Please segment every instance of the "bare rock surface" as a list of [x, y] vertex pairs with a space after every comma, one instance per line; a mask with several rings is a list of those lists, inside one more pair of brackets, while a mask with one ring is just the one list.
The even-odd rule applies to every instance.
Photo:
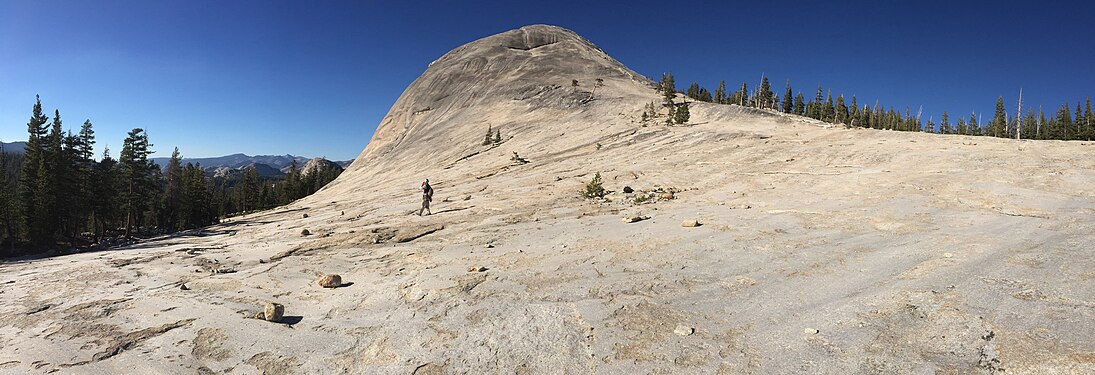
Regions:
[[[1095, 373], [1095, 160], [1095, 145], [1086, 142], [1026, 141], [841, 128], [794, 116], [733, 106], [693, 103], [691, 126], [640, 125], [643, 106], [660, 98], [647, 82], [571, 31], [548, 26], [530, 26], [468, 43], [439, 58], [400, 97], [361, 156], [334, 182], [307, 199], [196, 231], [131, 244], [108, 251], [0, 263], [0, 373], [569, 373], [1072, 374]], [[273, 324], [249, 317], [269, 300], [286, 304], [296, 324]], [[431, 216], [410, 215], [421, 204], [417, 186], [430, 177], [436, 197]], [[577, 192], [599, 171], [609, 194], [599, 202], [580, 198]], [[316, 276], [334, 269], [356, 286], [328, 290], [315, 287]], [[504, 142], [486, 147], [480, 143], [488, 125], [502, 130]], [[674, 199], [634, 199], [639, 192], [669, 192]], [[652, 217], [634, 225], [619, 220], [643, 213]], [[531, 162], [515, 166], [510, 159], [515, 150]], [[230, 266], [234, 273], [207, 272], [210, 265]], [[677, 223], [699, 219], [704, 225], [685, 229]], [[589, 98], [596, 78], [605, 83]], [[304, 228], [323, 235], [299, 236]]]

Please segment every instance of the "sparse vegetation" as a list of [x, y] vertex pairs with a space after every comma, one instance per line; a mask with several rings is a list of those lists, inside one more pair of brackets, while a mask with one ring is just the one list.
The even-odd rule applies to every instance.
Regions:
[[681, 124], [685, 124], [690, 120], [689, 103], [687, 102], [683, 102], [677, 106], [674, 112], [674, 122], [679, 125]]
[[587, 183], [581, 193], [584, 198], [590, 199], [594, 199], [605, 198], [606, 192], [602, 184], [601, 174], [597, 172], [591, 181]]
[[519, 155], [516, 151], [513, 151], [513, 156], [511, 157], [511, 161], [513, 161], [519, 164], [526, 164], [530, 162], [528, 160], [521, 157]]
[[502, 142], [502, 138], [500, 133], [500, 129], [493, 129], [493, 127], [488, 124], [488, 129], [486, 133], [483, 141], [480, 145], [487, 146], [491, 146], [500, 144]]
[[595, 81], [592, 91], [590, 93], [589, 100], [593, 99], [596, 89], [604, 86], [604, 80], [600, 78], [596, 78]]

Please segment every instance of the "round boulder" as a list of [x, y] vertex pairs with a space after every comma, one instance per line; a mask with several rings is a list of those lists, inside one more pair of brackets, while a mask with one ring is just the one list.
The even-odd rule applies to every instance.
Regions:
[[334, 274], [323, 274], [318, 281], [319, 286], [326, 288], [334, 288], [339, 287], [343, 284], [340, 275]]
[[264, 319], [271, 322], [280, 322], [284, 316], [284, 306], [280, 304], [271, 302], [266, 304], [264, 310]]

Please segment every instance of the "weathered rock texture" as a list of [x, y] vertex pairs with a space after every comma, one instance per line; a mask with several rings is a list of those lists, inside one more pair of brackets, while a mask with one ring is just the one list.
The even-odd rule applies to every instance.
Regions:
[[[1032, 142], [829, 127], [815, 121], [734, 106], [693, 103], [690, 127], [639, 124], [644, 105], [661, 100], [647, 82], [568, 30], [533, 25], [469, 43], [436, 60], [398, 100], [361, 156], [332, 184], [308, 199], [190, 233], [109, 251], [1, 264], [0, 274], [0, 373], [569, 373], [767, 373], [876, 374], [937, 373], [1075, 374], [1095, 372], [1095, 144], [1084, 142]], [[255, 307], [273, 299], [289, 307], [291, 326], [246, 318]], [[436, 189], [432, 216], [411, 215], [420, 207], [419, 181], [428, 176]], [[609, 194], [599, 202], [579, 198], [578, 191], [599, 171]], [[315, 276], [336, 269], [355, 286], [330, 290], [315, 288]], [[488, 125], [503, 132], [503, 143], [481, 146]], [[213, 263], [237, 270], [233, 273], [193, 272]], [[515, 151], [531, 162], [516, 166], [510, 159]], [[619, 219], [645, 215], [651, 218], [630, 224]], [[596, 77], [605, 82], [589, 100]], [[702, 226], [681, 228], [684, 220], [697, 220]], [[673, 192], [673, 200], [658, 199], [656, 192]], [[304, 227], [320, 235], [296, 236]]]

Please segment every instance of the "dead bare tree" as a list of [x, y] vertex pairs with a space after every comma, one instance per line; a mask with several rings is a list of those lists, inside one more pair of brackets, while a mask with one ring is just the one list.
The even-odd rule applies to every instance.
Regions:
[[596, 78], [595, 81], [592, 91], [591, 91], [588, 99], [586, 100], [592, 100], [594, 96], [594, 94], [597, 88], [605, 86], [604, 85], [604, 80], [600, 78]]
[[1021, 125], [1022, 119], [1021, 115], [1022, 103], [1022, 87], [1020, 90], [1018, 104], [1017, 108], [1016, 123], [1016, 137], [1017, 141], [1021, 141], [1021, 129], [1022, 123]]

